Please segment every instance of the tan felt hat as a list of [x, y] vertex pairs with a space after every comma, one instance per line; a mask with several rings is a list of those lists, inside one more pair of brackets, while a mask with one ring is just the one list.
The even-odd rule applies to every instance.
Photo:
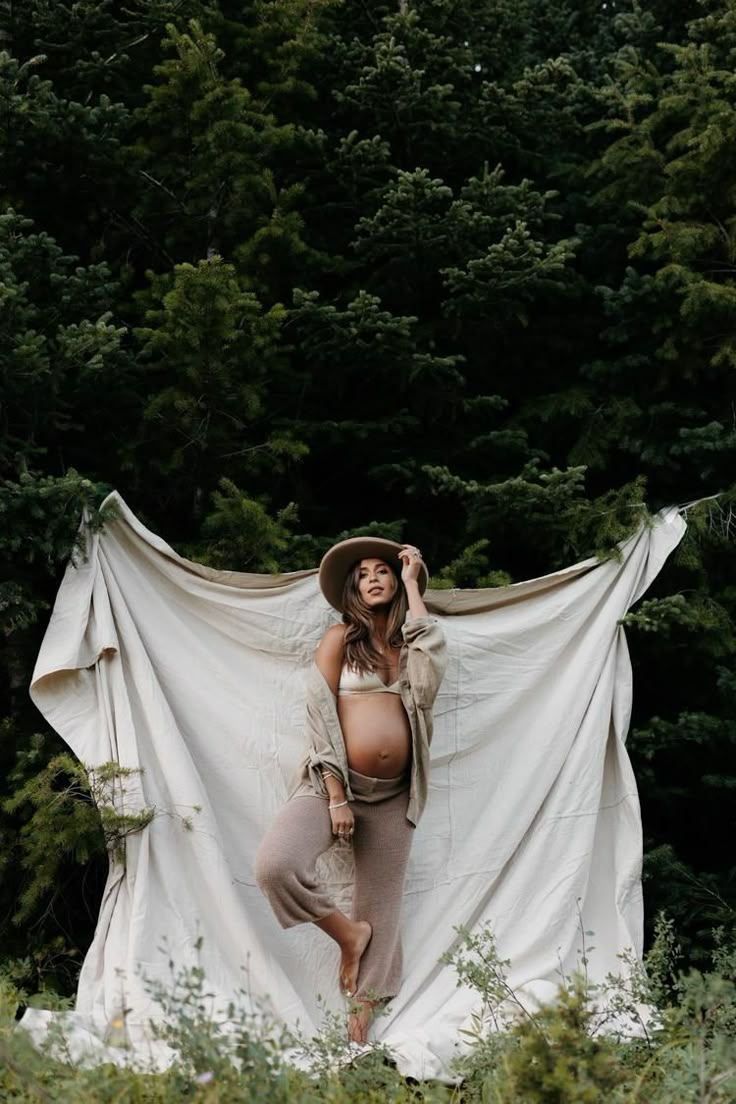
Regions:
[[[319, 584], [323, 594], [329, 603], [338, 611], [342, 613], [342, 599], [344, 584], [349, 570], [357, 561], [367, 558], [379, 558], [395, 567], [399, 575], [402, 564], [398, 557], [402, 544], [391, 540], [373, 537], [356, 537], [337, 543], [323, 556], [319, 569]], [[423, 562], [418, 581], [420, 595], [426, 590], [429, 576], [426, 566]]]

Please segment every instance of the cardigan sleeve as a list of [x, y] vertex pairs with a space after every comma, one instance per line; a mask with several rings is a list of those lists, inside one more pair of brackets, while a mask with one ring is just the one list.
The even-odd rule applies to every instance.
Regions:
[[342, 732], [337, 713], [334, 697], [319, 668], [314, 662], [307, 673], [306, 688], [306, 720], [307, 766], [309, 777], [315, 792], [324, 797], [327, 793], [321, 774], [321, 768], [328, 769], [343, 783], [348, 799], [352, 799], [347, 772], [347, 760]]
[[445, 635], [437, 620], [429, 616], [410, 619], [402, 626], [402, 634], [407, 647], [407, 672], [413, 696], [418, 706], [425, 709], [432, 707], [447, 666], [447, 649]]

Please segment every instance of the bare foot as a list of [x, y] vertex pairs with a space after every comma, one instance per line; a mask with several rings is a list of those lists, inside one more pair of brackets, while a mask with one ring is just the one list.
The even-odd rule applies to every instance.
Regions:
[[374, 1007], [372, 1002], [364, 1001], [354, 1002], [353, 1009], [350, 1014], [348, 1024], [348, 1036], [351, 1042], [363, 1043], [367, 1042], [368, 1033], [374, 1014]]
[[341, 944], [340, 984], [346, 995], [350, 997], [354, 994], [357, 987], [357, 983], [360, 961], [372, 936], [372, 926], [366, 921], [356, 921], [353, 926], [354, 934], [349, 941]]

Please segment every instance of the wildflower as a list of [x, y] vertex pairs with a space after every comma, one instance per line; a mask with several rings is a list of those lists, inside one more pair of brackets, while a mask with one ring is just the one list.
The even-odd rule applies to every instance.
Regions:
[[202, 1085], [208, 1084], [214, 1080], [214, 1072], [210, 1070], [202, 1072], [195, 1077], [195, 1083]]

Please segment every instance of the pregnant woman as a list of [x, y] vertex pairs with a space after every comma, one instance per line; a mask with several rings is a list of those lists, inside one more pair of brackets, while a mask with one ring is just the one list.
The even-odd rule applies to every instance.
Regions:
[[[307, 678], [307, 753], [288, 801], [262, 841], [256, 859], [256, 878], [283, 928], [312, 921], [340, 947], [340, 983], [344, 993], [355, 1001], [348, 1025], [351, 1040], [364, 1042], [376, 1006], [397, 994], [401, 975], [400, 911], [405, 871], [413, 833], [426, 803], [433, 706], [446, 662], [445, 640], [439, 624], [428, 615], [422, 597], [429, 577], [418, 548], [376, 538], [356, 538], [336, 544], [321, 561], [319, 580], [324, 596], [342, 614], [343, 622], [326, 630]], [[338, 910], [315, 878], [316, 861], [336, 837], [353, 844], [355, 872], [351, 916]]]

